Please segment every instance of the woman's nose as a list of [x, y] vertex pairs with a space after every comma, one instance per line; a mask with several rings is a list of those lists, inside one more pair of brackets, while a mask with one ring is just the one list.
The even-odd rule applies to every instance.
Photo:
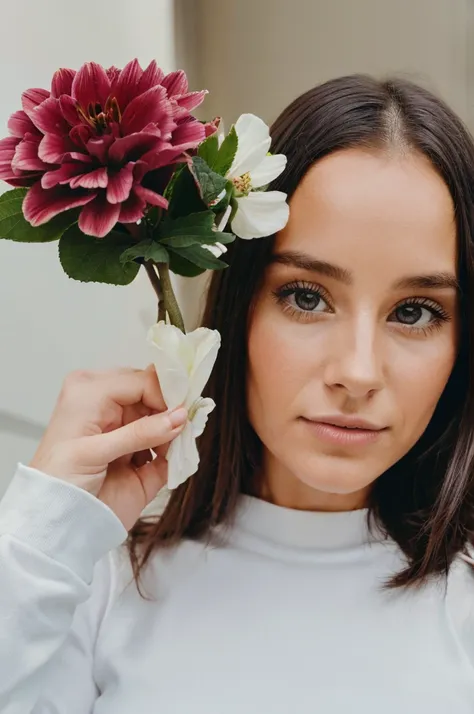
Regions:
[[355, 398], [362, 398], [382, 388], [383, 384], [383, 358], [381, 341], [378, 334], [376, 321], [368, 315], [361, 315], [359, 318], [338, 327], [339, 331], [339, 336], [334, 335], [326, 364], [325, 377], [325, 382], [328, 387], [344, 389], [348, 396]]

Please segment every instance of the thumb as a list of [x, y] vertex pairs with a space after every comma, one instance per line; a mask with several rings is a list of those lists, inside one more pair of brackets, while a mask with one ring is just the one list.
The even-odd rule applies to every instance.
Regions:
[[87, 450], [87, 461], [91, 464], [108, 464], [119, 458], [136, 452], [154, 448], [170, 442], [180, 434], [187, 420], [187, 410], [181, 407], [171, 412], [165, 412], [141, 418], [111, 432], [88, 437], [85, 446]]

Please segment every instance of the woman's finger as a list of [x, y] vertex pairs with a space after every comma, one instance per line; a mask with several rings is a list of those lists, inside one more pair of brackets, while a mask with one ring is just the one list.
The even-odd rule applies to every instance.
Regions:
[[187, 420], [187, 409], [179, 408], [171, 412], [166, 412], [145, 417], [132, 422], [118, 429], [107, 433], [91, 436], [84, 440], [84, 452], [81, 456], [81, 462], [85, 465], [108, 464], [121, 457], [143, 451], [169, 442], [178, 436]]

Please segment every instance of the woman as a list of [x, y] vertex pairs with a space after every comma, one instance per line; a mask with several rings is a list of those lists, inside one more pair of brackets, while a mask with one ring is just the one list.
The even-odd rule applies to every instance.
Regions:
[[[423, 89], [404, 81], [381, 82], [358, 76], [334, 80], [305, 94], [286, 109], [273, 127], [273, 151], [288, 155], [288, 168], [276, 186], [290, 195], [290, 222], [274, 239], [235, 243], [226, 272], [214, 276], [204, 322], [222, 332], [223, 346], [208, 390], [218, 403], [202, 439], [200, 471], [172, 495], [160, 519], [138, 519], [166, 480], [164, 451], [187, 419], [183, 410], [166, 413], [154, 370], [74, 374], [66, 382], [47, 431], [29, 468], [21, 465], [0, 507], [1, 614], [0, 711], [9, 714], [126, 714], [143, 711], [278, 714], [293, 711], [392, 713], [468, 714], [474, 707], [474, 577], [468, 554], [474, 531], [472, 345], [474, 197], [474, 148], [467, 131], [447, 107]], [[128, 537], [128, 553], [118, 547]]]

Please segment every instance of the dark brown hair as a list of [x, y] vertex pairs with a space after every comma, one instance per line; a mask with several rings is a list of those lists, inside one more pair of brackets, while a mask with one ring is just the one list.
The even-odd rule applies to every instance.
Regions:
[[[335, 151], [356, 146], [420, 152], [429, 159], [444, 180], [454, 201], [458, 240], [458, 268], [461, 285], [461, 335], [459, 355], [452, 374], [428, 428], [413, 449], [373, 484], [368, 513], [398, 544], [407, 557], [407, 567], [392, 579], [391, 586], [405, 586], [423, 583], [429, 576], [447, 574], [454, 557], [474, 538], [474, 397], [472, 345], [474, 330], [472, 311], [474, 280], [473, 251], [474, 217], [474, 145], [462, 122], [442, 101], [417, 85], [398, 79], [380, 82], [369, 77], [356, 75], [333, 80], [315, 88], [293, 101], [272, 126], [272, 152], [288, 155], [287, 171], [271, 186], [291, 195], [314, 162]], [[130, 535], [129, 547], [136, 577], [155, 548], [178, 543], [183, 538], [197, 539], [208, 535], [216, 524], [230, 521], [240, 493], [258, 494], [258, 476], [262, 445], [247, 420], [246, 397], [247, 328], [249, 313], [273, 248], [273, 238], [250, 241], [236, 240], [228, 254], [229, 268], [213, 275], [203, 324], [220, 331], [223, 345], [206, 392], [218, 403], [200, 442], [201, 461], [198, 473], [173, 492], [161, 518], [139, 520]]]

